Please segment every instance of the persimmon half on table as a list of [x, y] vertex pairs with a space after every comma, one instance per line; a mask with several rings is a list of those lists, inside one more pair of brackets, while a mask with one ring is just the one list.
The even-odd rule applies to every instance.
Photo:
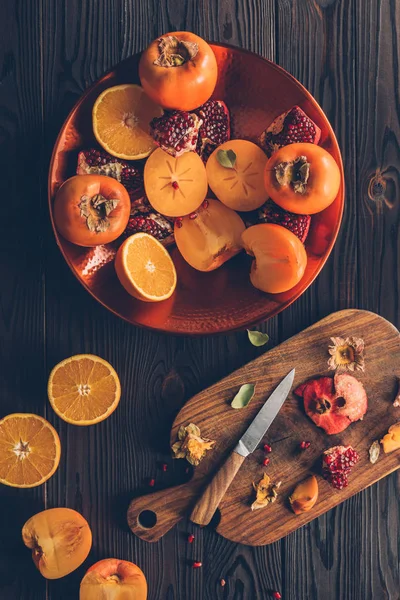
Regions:
[[88, 569], [80, 584], [80, 591], [79, 600], [147, 600], [147, 584], [146, 579], [141, 569], [135, 564], [131, 562], [114, 558], [109, 558], [101, 560]]

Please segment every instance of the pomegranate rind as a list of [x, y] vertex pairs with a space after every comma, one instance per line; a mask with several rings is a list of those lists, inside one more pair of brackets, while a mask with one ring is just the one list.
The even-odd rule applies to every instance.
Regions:
[[303, 398], [305, 412], [314, 423], [328, 434], [336, 434], [345, 430], [351, 423], [362, 419], [368, 408], [367, 395], [363, 386], [355, 377], [345, 373], [335, 375], [334, 379], [326, 377], [310, 380], [297, 387], [294, 393]]

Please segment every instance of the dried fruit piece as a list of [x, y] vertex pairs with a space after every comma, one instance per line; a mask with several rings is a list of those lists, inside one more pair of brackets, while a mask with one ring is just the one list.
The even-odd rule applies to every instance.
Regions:
[[372, 444], [369, 449], [369, 459], [372, 464], [374, 464], [378, 461], [380, 453], [380, 444], [378, 440], [377, 440], [372, 443]]
[[[209, 186], [220, 201], [231, 209], [246, 212], [258, 209], [267, 199], [268, 195], [265, 190], [263, 174], [267, 159], [263, 151], [255, 144], [246, 140], [235, 139], [226, 142], [214, 150], [207, 162], [206, 167]], [[223, 166], [218, 158], [220, 151], [224, 151], [234, 153], [236, 157], [234, 168]]]
[[160, 117], [153, 119], [150, 124], [151, 128], [151, 132], [157, 145], [161, 147], [166, 152], [175, 157], [179, 156], [188, 151], [196, 151], [200, 128], [203, 122], [195, 113], [190, 113], [183, 111], [175, 111], [171, 113], [166, 113]]
[[383, 438], [381, 441], [382, 446], [385, 453], [389, 453], [396, 450], [400, 449], [400, 422], [397, 422], [390, 427], [387, 434]]
[[312, 475], [297, 485], [289, 499], [292, 509], [295, 514], [301, 514], [310, 511], [314, 506], [318, 498], [318, 483], [315, 476]]
[[239, 409], [247, 406], [250, 402], [254, 396], [255, 390], [255, 384], [243, 384], [233, 399], [231, 403], [231, 407], [235, 409]]
[[329, 346], [329, 353], [331, 356], [328, 362], [329, 369], [334, 370], [338, 368], [342, 368], [346, 370], [355, 371], [357, 370], [364, 371], [364, 359], [363, 355], [365, 346], [364, 341], [360, 338], [353, 337], [346, 337], [348, 338], [336, 337], [331, 337], [333, 344]]
[[311, 220], [310, 215], [301, 215], [286, 211], [280, 207], [271, 200], [269, 200], [257, 211], [251, 215], [250, 219], [246, 221], [246, 225], [249, 226], [259, 223], [272, 223], [280, 225], [288, 229], [298, 237], [303, 244], [308, 236]]
[[191, 423], [187, 426], [180, 426], [178, 433], [178, 441], [173, 444], [171, 448], [175, 459], [186, 458], [190, 464], [197, 466], [204, 457], [207, 451], [211, 449], [216, 442], [202, 437], [200, 430], [195, 424]]
[[355, 449], [350, 446], [335, 446], [323, 452], [322, 463], [322, 473], [326, 480], [335, 488], [340, 490], [348, 486], [348, 476], [354, 465], [359, 461], [359, 456]]
[[296, 389], [294, 393], [303, 398], [305, 411], [315, 424], [329, 434], [334, 434], [342, 432], [353, 422], [362, 419], [367, 410], [368, 404], [367, 396], [363, 385], [354, 377], [346, 373], [336, 374], [334, 378], [324, 377], [307, 381]]
[[275, 502], [278, 496], [278, 490], [281, 485], [281, 481], [276, 484], [272, 484], [269, 476], [265, 472], [263, 477], [257, 484], [253, 481], [253, 487], [256, 492], [256, 500], [252, 503], [251, 508], [252, 511], [262, 508], [266, 506], [270, 503]]
[[230, 139], [230, 116], [229, 111], [225, 103], [220, 100], [210, 100], [194, 111], [202, 120], [203, 122], [200, 128], [197, 147], [197, 151], [206, 163], [213, 150]]
[[244, 223], [238, 214], [218, 201], [210, 198], [197, 209], [195, 219], [188, 216], [176, 221], [174, 233], [177, 246], [184, 259], [194, 268], [201, 271], [213, 271], [235, 255], [242, 251], [241, 235], [245, 230]]
[[293, 106], [291, 109], [276, 117], [269, 127], [261, 134], [259, 140], [262, 147], [269, 157], [275, 151], [284, 146], [294, 143], [305, 142], [318, 144], [321, 136], [321, 130], [299, 106]]
[[147, 600], [147, 584], [145, 576], [139, 567], [134, 563], [114, 558], [109, 558], [101, 560], [88, 569], [80, 584], [80, 593], [79, 600], [125, 600]]
[[32, 557], [36, 566], [44, 577], [48, 579], [57, 579], [69, 574], [80, 566], [89, 554], [92, 542], [92, 535], [89, 525], [82, 515], [74, 510], [67, 508], [54, 508], [37, 513], [26, 522], [22, 530], [22, 537], [25, 545], [32, 550]]

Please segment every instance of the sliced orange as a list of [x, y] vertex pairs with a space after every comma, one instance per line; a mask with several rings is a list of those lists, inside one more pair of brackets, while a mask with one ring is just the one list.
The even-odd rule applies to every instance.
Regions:
[[28, 488], [40, 485], [49, 479], [54, 473], [59, 465], [61, 450], [60, 439], [54, 427], [45, 419], [38, 415], [27, 413], [13, 413], [0, 420], [0, 482], [13, 487]]
[[148, 97], [140, 86], [133, 84], [125, 84], [109, 88], [102, 92], [95, 102], [92, 113], [93, 131], [98, 142], [106, 151], [114, 156], [128, 160], [135, 160], [147, 157], [156, 147], [154, 140], [149, 133], [151, 120], [162, 115], [164, 111]]
[[89, 354], [81, 354], [65, 359], [56, 365], [51, 372], [48, 381], [48, 396], [52, 407], [58, 416], [66, 422], [77, 425], [91, 425], [104, 420], [115, 410], [120, 401], [121, 389], [119, 378], [113, 367], [105, 360], [97, 356]]
[[165, 300], [173, 294], [177, 281], [175, 266], [168, 252], [160, 242], [150, 235], [145, 233], [138, 233], [127, 238], [118, 251], [115, 260], [115, 269], [120, 282], [129, 294], [143, 301], [154, 302]]

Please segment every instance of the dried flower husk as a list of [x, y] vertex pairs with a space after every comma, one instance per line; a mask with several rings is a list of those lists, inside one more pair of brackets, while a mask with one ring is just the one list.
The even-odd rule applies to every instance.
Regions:
[[211, 449], [215, 443], [215, 441], [204, 438], [201, 437], [201, 433], [199, 427], [192, 423], [187, 426], [180, 426], [178, 433], [178, 441], [173, 444], [171, 448], [175, 459], [184, 458], [192, 465], [197, 466], [204, 457], [207, 451]]
[[262, 478], [257, 484], [253, 481], [253, 487], [256, 492], [256, 497], [255, 501], [251, 504], [251, 510], [253, 511], [264, 507], [271, 503], [275, 502], [278, 496], [278, 489], [280, 488], [282, 481], [275, 484], [271, 484], [270, 478], [265, 472]]
[[375, 440], [372, 444], [369, 449], [369, 459], [372, 464], [374, 464], [378, 461], [380, 453], [380, 444], [378, 440]]
[[346, 338], [338, 337], [331, 337], [332, 345], [330, 345], [328, 350], [330, 355], [331, 355], [328, 361], [329, 370], [335, 370], [339, 368], [351, 371], [364, 371], [365, 366], [363, 353], [364, 355], [365, 344], [363, 339], [351, 336]]

